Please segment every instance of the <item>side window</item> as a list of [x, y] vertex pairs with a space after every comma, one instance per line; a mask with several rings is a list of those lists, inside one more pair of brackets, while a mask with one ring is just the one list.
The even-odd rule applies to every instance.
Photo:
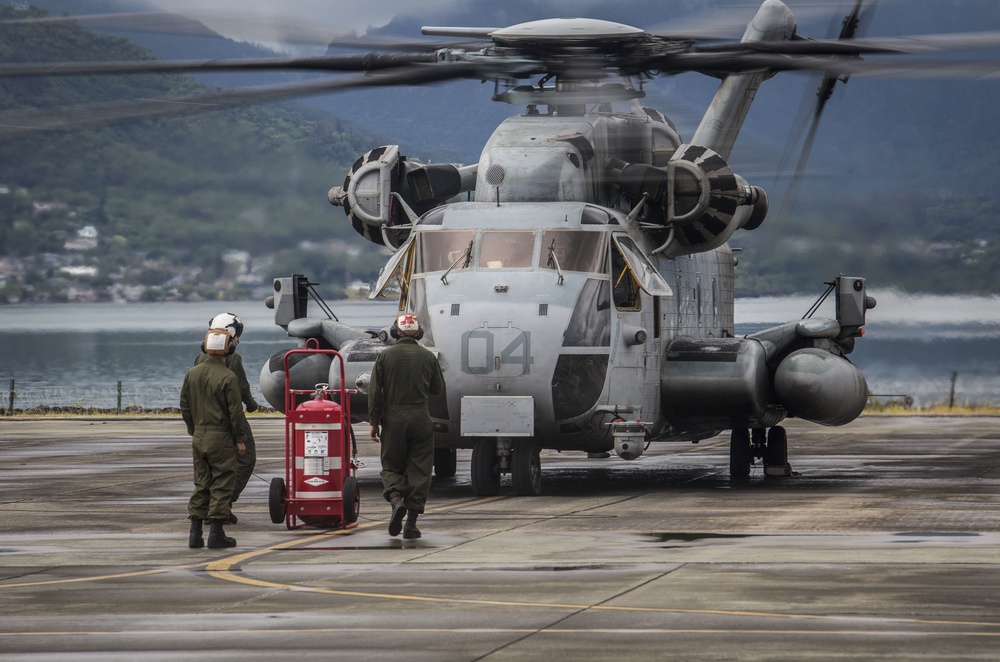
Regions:
[[636, 311], [641, 310], [641, 299], [639, 295], [640, 287], [629, 266], [616, 245], [613, 243], [611, 249], [611, 277], [612, 295], [616, 308], [621, 311]]

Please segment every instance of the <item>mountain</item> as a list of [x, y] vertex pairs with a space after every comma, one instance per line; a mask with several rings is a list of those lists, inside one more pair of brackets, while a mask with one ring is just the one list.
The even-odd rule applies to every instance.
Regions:
[[[771, 193], [772, 211], [761, 230], [737, 234], [733, 243], [741, 249], [738, 285], [740, 295], [812, 291], [838, 271], [867, 276], [875, 287], [894, 287], [910, 291], [991, 293], [1000, 290], [1000, 230], [993, 221], [1000, 207], [993, 182], [1000, 158], [1000, 129], [992, 118], [1000, 97], [995, 81], [882, 80], [855, 77], [839, 87], [827, 108], [801, 186], [791, 205], [786, 191], [791, 165], [778, 172], [801, 107], [812, 104], [817, 81], [806, 75], [782, 74], [763, 84], [730, 161], [736, 170]], [[175, 121], [171, 162], [184, 161], [187, 168], [162, 174], [156, 183], [187, 192], [129, 205], [163, 214], [193, 213], [199, 220], [195, 229], [186, 220], [165, 224], [200, 238], [223, 222], [219, 235], [260, 262], [272, 245], [290, 251], [294, 241], [322, 242], [334, 236], [360, 252], [371, 250], [323, 200], [326, 188], [340, 180], [346, 163], [378, 144], [399, 143], [410, 157], [472, 163], [497, 123], [520, 109], [488, 101], [493, 85], [462, 81], [446, 85], [358, 91], [302, 101], [339, 117], [334, 120], [310, 111], [267, 108], [227, 112], [225, 126], [208, 119]], [[504, 25], [556, 15], [575, 14], [664, 30], [706, 14], [712, 26], [723, 20], [734, 37], [756, 9], [719, 0], [679, 0], [666, 6], [660, 0], [634, 0], [618, 3], [513, 0], [505, 3], [468, 0], [420, 7], [373, 32], [380, 36], [416, 37], [421, 25]], [[1000, 28], [1000, 4], [990, 0], [912, 0], [879, 3], [867, 33], [876, 36]], [[684, 137], [690, 137], [718, 83], [712, 78], [690, 74], [653, 80], [647, 87], [646, 103], [671, 115]], [[240, 57], [266, 55], [268, 50], [216, 36], [174, 35], [133, 31], [124, 33], [166, 58]], [[851, 4], [789, 2], [800, 18], [800, 34], [827, 37]], [[54, 12], [148, 7], [147, 3], [116, 1], [46, 0]], [[303, 75], [285, 73], [199, 76], [215, 85], [278, 82]], [[125, 191], [93, 180], [102, 167], [83, 166], [90, 178], [79, 195], [97, 211], [110, 208], [98, 191]], [[199, 185], [220, 197], [208, 214], [199, 202], [192, 211], [182, 204]], [[51, 188], [66, 166], [58, 158], [40, 167], [36, 185]], [[286, 262], [313, 276], [312, 253], [288, 252]], [[38, 59], [80, 58], [72, 48], [59, 55], [41, 44]], [[275, 126], [298, 125], [301, 120], [312, 129], [274, 137]], [[2, 159], [11, 166], [0, 172], [0, 184], [18, 179], [15, 159]], [[153, 129], [113, 129], [113, 135], [143, 142], [132, 134]], [[131, 183], [144, 199], [155, 185]], [[275, 123], [267, 113], [294, 114]], [[189, 141], [201, 149], [184, 158]], [[142, 170], [126, 166], [117, 169], [130, 175]], [[246, 233], [245, 219], [253, 219], [253, 233]], [[159, 236], [156, 245], [168, 245], [168, 237]], [[330, 259], [320, 272], [333, 273]]]
[[[358, 239], [350, 224], [326, 202], [326, 190], [342, 181], [348, 165], [371, 145], [386, 142], [369, 133], [347, 129], [335, 118], [305, 107], [282, 105], [245, 108], [192, 117], [37, 135], [6, 141], [0, 154], [0, 208], [0, 301], [55, 300], [66, 298], [206, 298], [247, 296], [257, 289], [269, 289], [272, 277], [306, 269], [314, 280], [342, 288], [355, 279], [373, 279], [383, 261], [374, 247]], [[64, 78], [0, 79], [0, 110], [55, 107], [129, 99], [178, 96], [204, 89], [204, 85], [182, 74]], [[91, 60], [144, 60], [155, 54], [122, 37], [94, 34], [70, 24], [52, 25], [8, 24], [3, 27], [0, 58], [9, 61]], [[0, 7], [0, 21], [44, 16], [40, 10]]]

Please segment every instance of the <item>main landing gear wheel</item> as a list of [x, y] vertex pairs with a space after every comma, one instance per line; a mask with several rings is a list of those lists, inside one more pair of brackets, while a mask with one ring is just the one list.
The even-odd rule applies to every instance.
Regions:
[[283, 522], [285, 518], [285, 505], [286, 489], [284, 480], [280, 477], [276, 477], [271, 480], [269, 491], [269, 513], [272, 523], [279, 524]]
[[343, 500], [344, 524], [352, 524], [358, 521], [360, 507], [360, 493], [358, 479], [354, 476], [349, 476], [344, 480], [343, 489]]
[[457, 472], [457, 450], [452, 448], [434, 448], [434, 455], [433, 466], [435, 478], [451, 478], [455, 476]]
[[538, 445], [532, 442], [523, 442], [513, 444], [512, 455], [512, 480], [514, 492], [517, 496], [537, 496], [541, 494], [542, 488], [542, 480], [540, 462], [540, 449]]
[[501, 480], [500, 461], [497, 452], [496, 440], [491, 439], [480, 439], [475, 442], [471, 458], [471, 482], [473, 493], [477, 496], [495, 496], [499, 494]]
[[730, 443], [730, 479], [740, 479], [747, 478], [750, 474], [750, 467], [752, 460], [751, 440], [749, 430], [745, 428], [732, 429]]
[[766, 475], [786, 476], [791, 475], [790, 468], [787, 457], [787, 434], [785, 429], [780, 426], [774, 426], [769, 429], [767, 436], [767, 442], [763, 457], [764, 466]]

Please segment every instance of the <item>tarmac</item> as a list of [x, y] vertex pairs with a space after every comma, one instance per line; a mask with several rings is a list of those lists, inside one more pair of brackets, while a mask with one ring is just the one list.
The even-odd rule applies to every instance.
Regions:
[[651, 660], [998, 660], [1000, 648], [1000, 417], [864, 417], [840, 429], [788, 422], [790, 477], [765, 477], [759, 463], [745, 482], [728, 479], [728, 435], [700, 442], [652, 444], [638, 460], [592, 459], [581, 453], [542, 452], [543, 496], [514, 497], [507, 477], [500, 497], [476, 498], [468, 482], [469, 451], [460, 451], [457, 477], [435, 480], [418, 541], [387, 535], [389, 508], [381, 496], [377, 448], [359, 425], [360, 521], [351, 529], [286, 528], [268, 516], [268, 481], [284, 474], [284, 426], [281, 418], [251, 418], [259, 449], [256, 475], [235, 508], [240, 524], [226, 527], [239, 546], [220, 550], [187, 548], [186, 503], [192, 487], [189, 439], [179, 418], [0, 419], [0, 657], [4, 660], [196, 660], [321, 659], [382, 660]]

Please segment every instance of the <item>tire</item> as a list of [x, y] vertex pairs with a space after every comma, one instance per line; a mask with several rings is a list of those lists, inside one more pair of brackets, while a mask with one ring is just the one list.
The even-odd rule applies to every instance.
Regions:
[[780, 426], [774, 426], [769, 429], [767, 437], [767, 443], [763, 459], [765, 467], [770, 466], [785, 466], [787, 463], [787, 434], [785, 429]]
[[749, 430], [745, 428], [732, 429], [730, 444], [730, 479], [740, 479], [747, 478], [750, 474], [751, 454], [752, 452], [751, 447]]
[[272, 523], [279, 524], [285, 520], [285, 501], [286, 491], [284, 479], [275, 476], [270, 483], [269, 496], [269, 513]]
[[360, 495], [359, 484], [357, 478], [353, 476], [349, 476], [344, 480], [343, 489], [343, 502], [344, 524], [351, 524], [358, 521], [360, 509]]
[[481, 439], [476, 441], [473, 448], [470, 466], [471, 482], [473, 493], [477, 496], [495, 496], [499, 494], [501, 481], [499, 457], [497, 455], [496, 441], [492, 439]]
[[457, 450], [452, 448], [434, 448], [434, 476], [438, 478], [453, 478], [457, 472]]
[[540, 449], [537, 443], [531, 442], [522, 442], [513, 444], [512, 455], [512, 482], [515, 495], [520, 496], [539, 496], [542, 491], [542, 479], [540, 463]]

